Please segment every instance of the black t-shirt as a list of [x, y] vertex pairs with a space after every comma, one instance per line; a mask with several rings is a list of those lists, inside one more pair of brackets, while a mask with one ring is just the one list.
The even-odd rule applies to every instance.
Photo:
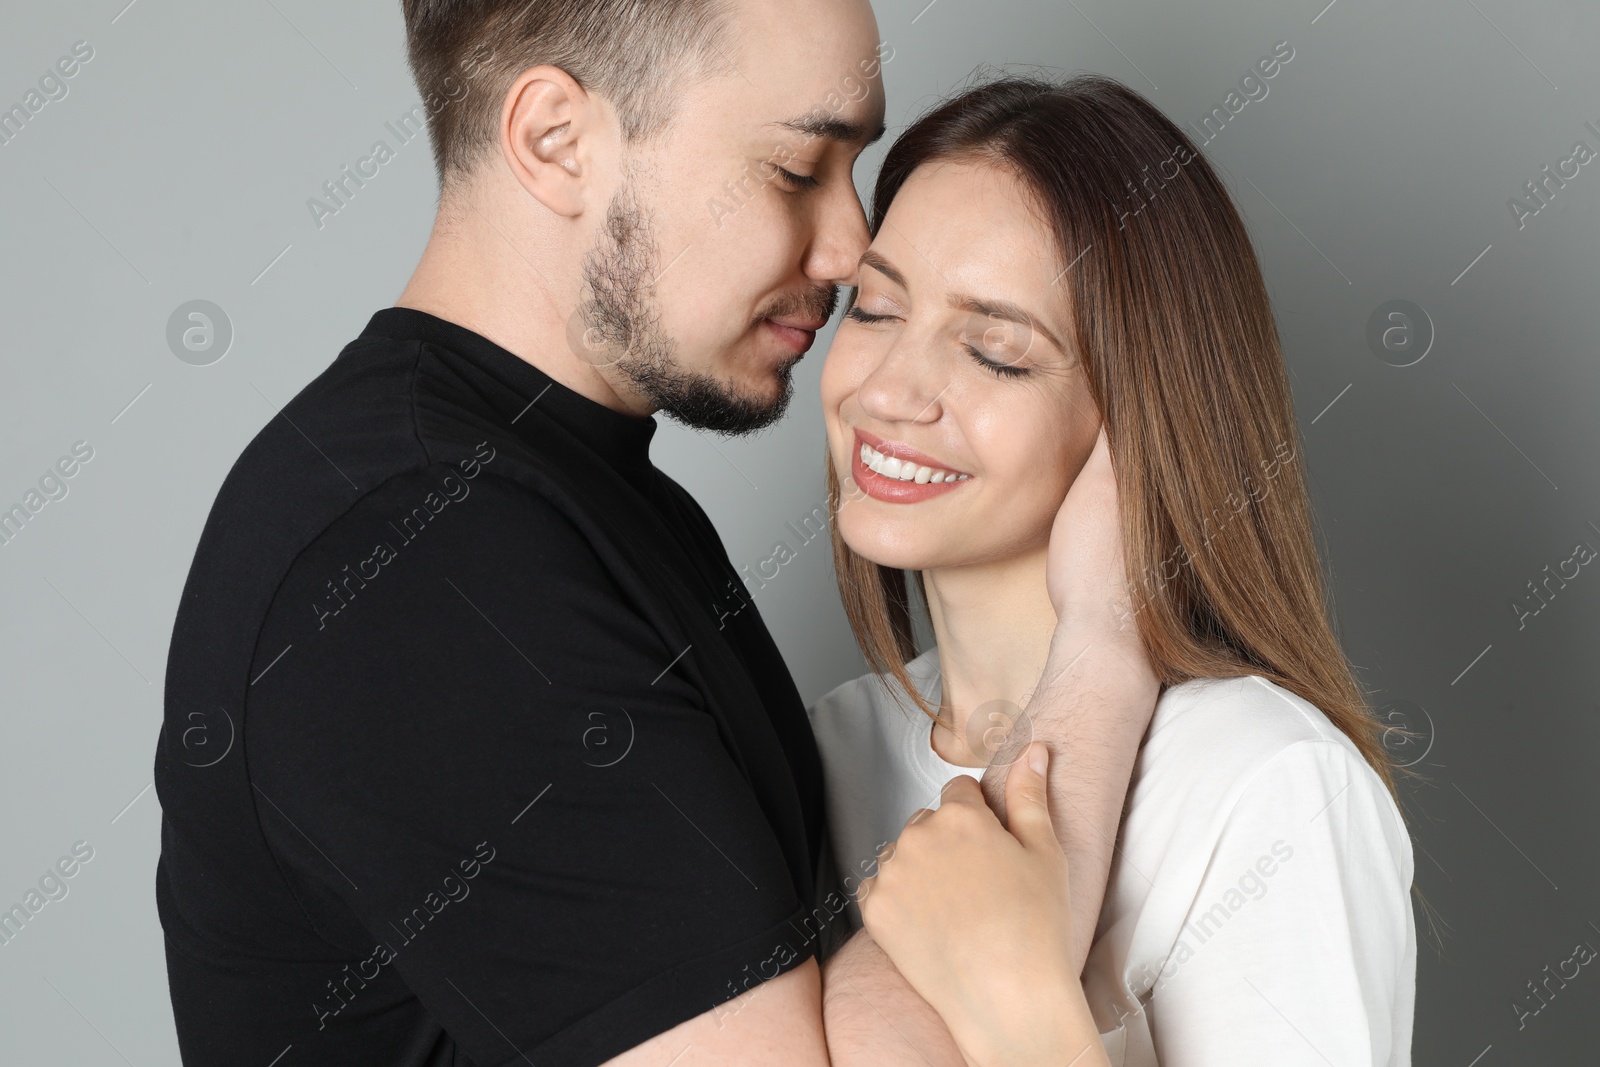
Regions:
[[420, 311], [389, 307], [251, 441], [222, 485], [196, 549], [171, 641], [155, 779], [164, 814], [156, 890], [180, 1046], [186, 1065], [280, 1064], [595, 1065], [812, 957], [826, 911], [812, 908], [823, 826], [820, 761], [804, 708], [781, 659], [703, 510], [647, 457], [656, 420], [632, 418], [589, 401], [479, 334]]

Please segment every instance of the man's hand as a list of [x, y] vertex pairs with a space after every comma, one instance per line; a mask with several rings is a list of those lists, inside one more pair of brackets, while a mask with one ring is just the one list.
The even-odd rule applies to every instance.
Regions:
[[1134, 605], [1124, 563], [1119, 499], [1107, 432], [1102, 424], [1091, 453], [1071, 485], [1052, 527], [1047, 562], [1047, 587], [1060, 627], [1138, 642]]

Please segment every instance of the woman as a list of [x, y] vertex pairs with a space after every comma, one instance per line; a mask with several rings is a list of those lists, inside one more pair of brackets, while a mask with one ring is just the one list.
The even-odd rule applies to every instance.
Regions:
[[[1136, 92], [1097, 75], [1058, 84], [1011, 77], [974, 88], [918, 120], [890, 149], [875, 187], [872, 245], [822, 373], [835, 556], [846, 612], [873, 673], [834, 690], [811, 710], [826, 773], [832, 848], [839, 869], [861, 868], [913, 818], [850, 910], [960, 1038], [949, 968], [1025, 967], [1049, 974], [1071, 917], [1054, 856], [977, 841], [969, 815], [991, 747], [979, 741], [993, 712], [1027, 705], [1057, 621], [1045, 577], [1052, 524], [1075, 477], [1115, 477], [1130, 616], [1162, 689], [1135, 767], [1097, 933], [1075, 997], [1091, 1011], [1109, 1063], [1166, 1065], [1408, 1064], [1415, 969], [1411, 850], [1377, 726], [1328, 621], [1285, 370], [1259, 265], [1224, 187], [1187, 137]], [[906, 571], [929, 613], [936, 646], [916, 654]], [[937, 923], [946, 954], [932, 961], [903, 930]], [[1010, 913], [1008, 952], [985, 951], [998, 912]], [[976, 892], [988, 903], [983, 923], [962, 921]]]

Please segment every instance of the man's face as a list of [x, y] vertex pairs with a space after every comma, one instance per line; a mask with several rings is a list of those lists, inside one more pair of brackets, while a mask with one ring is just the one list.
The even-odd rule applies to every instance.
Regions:
[[688, 424], [730, 434], [756, 429], [781, 417], [792, 391], [790, 372], [834, 311], [838, 285], [853, 283], [858, 259], [868, 243], [866, 222], [850, 172], [863, 146], [882, 132], [884, 105], [880, 67], [892, 51], [879, 47], [875, 20], [865, 0], [814, 0], [806, 3], [748, 0], [735, 12], [736, 46], [727, 56], [739, 72], [683, 85], [671, 130], [661, 140], [629, 153], [621, 188], [610, 204], [596, 244], [584, 261], [586, 352], [615, 390], [644, 397], [653, 407]]

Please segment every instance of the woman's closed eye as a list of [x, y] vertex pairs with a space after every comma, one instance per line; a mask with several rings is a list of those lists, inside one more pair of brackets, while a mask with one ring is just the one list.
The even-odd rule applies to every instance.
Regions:
[[993, 357], [986, 355], [969, 343], [963, 341], [963, 346], [971, 357], [982, 366], [1001, 377], [1012, 378], [1024, 376], [1029, 373], [1029, 369], [1015, 365], [1012, 357], [1001, 355]]
[[[982, 367], [1004, 378], [1015, 378], [1029, 374], [1029, 368], [1017, 366], [1005, 356], [990, 357], [969, 343], [962, 341], [962, 347], [971, 358]], [[897, 316], [869, 312], [856, 305], [852, 305], [845, 313], [845, 317], [862, 324], [874, 324], [897, 318]]]
[[845, 313], [845, 317], [864, 324], [878, 323], [896, 317], [888, 315], [876, 314], [865, 311], [858, 305], [852, 305]]

